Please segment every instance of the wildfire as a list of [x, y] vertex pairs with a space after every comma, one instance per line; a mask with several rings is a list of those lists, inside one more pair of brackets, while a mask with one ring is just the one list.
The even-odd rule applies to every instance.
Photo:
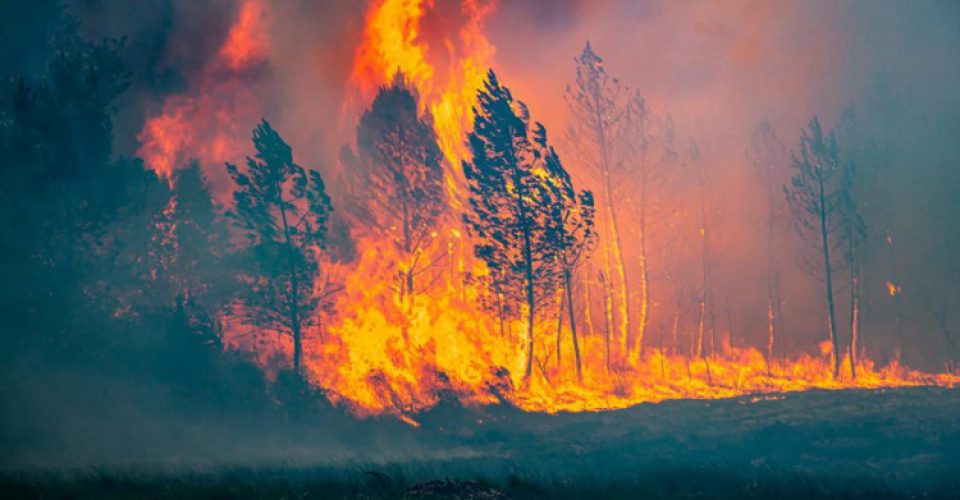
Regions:
[[496, 50], [483, 32], [484, 21], [496, 8], [495, 0], [463, 0], [459, 5], [459, 17], [462, 22], [456, 32], [427, 36], [423, 20], [436, 8], [436, 0], [380, 0], [372, 3], [367, 13], [363, 39], [355, 54], [350, 80], [351, 85], [358, 91], [360, 104], [368, 102], [379, 86], [389, 83], [399, 70], [419, 92], [422, 104], [432, 115], [440, 147], [448, 163], [448, 189], [452, 199], [457, 200], [461, 176], [460, 165], [466, 154], [464, 139], [472, 119], [472, 106]]
[[[556, 314], [543, 314], [537, 327], [534, 376], [523, 381], [525, 342], [520, 321], [508, 321], [502, 331], [491, 313], [481, 306], [486, 290], [477, 281], [487, 270], [468, 258], [473, 244], [453, 223], [435, 232], [429, 250], [441, 256], [431, 270], [430, 284], [406, 304], [397, 295], [396, 250], [380, 235], [353, 227], [359, 256], [354, 263], [325, 266], [324, 279], [338, 278], [343, 288], [305, 343], [305, 372], [310, 381], [361, 415], [392, 413], [406, 418], [449, 397], [471, 405], [506, 401], [528, 411], [595, 411], [675, 398], [721, 398], [745, 394], [848, 387], [870, 388], [925, 384], [958, 385], [959, 376], [926, 374], [895, 365], [879, 368], [866, 358], [859, 362], [856, 379], [832, 377], [832, 345], [826, 343], [819, 355], [806, 354], [770, 361], [757, 349], [731, 347], [728, 340], [706, 355], [693, 355], [681, 345], [693, 346], [694, 331], [674, 331], [672, 346], [648, 350], [645, 355], [611, 363], [602, 333], [590, 326], [581, 333], [582, 381], [577, 377], [570, 334], [556, 324]], [[356, 92], [350, 105], [364, 107], [380, 85], [388, 84], [399, 70], [419, 92], [424, 111], [430, 112], [447, 165], [447, 183], [452, 215], [459, 211], [460, 164], [466, 153], [464, 139], [472, 117], [472, 105], [496, 51], [483, 32], [484, 21], [497, 7], [492, 1], [463, 0], [458, 4], [459, 25], [445, 33], [428, 32], [427, 20], [438, 8], [434, 0], [375, 0], [368, 9], [361, 43], [355, 53], [350, 81]], [[256, 121], [259, 106], [243, 75], [265, 61], [268, 43], [264, 26], [265, 6], [260, 0], [245, 0], [215, 60], [199, 76], [195, 91], [166, 98], [161, 113], [149, 119], [140, 135], [140, 154], [155, 172], [166, 177], [192, 157], [218, 165], [246, 150], [250, 127], [243, 120]], [[226, 344], [255, 351], [261, 365], [269, 369], [291, 352], [289, 338], [231, 326], [228, 314]], [[594, 287], [594, 303], [603, 295]]]
[[159, 175], [169, 179], [174, 170], [195, 159], [205, 167], [217, 167], [207, 172], [210, 177], [223, 177], [222, 165], [225, 160], [240, 157], [248, 148], [249, 131], [259, 117], [259, 104], [246, 76], [266, 60], [267, 46], [264, 19], [265, 13], [262, 0], [245, 0], [240, 5], [235, 23], [229, 31], [216, 56], [196, 75], [192, 75], [193, 84], [189, 92], [168, 96], [163, 103], [161, 111], [148, 118], [137, 138], [141, 145], [137, 154], [144, 159], [146, 165]]

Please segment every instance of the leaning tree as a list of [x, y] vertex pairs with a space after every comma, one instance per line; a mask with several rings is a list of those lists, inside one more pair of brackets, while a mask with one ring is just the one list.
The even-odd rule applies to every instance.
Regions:
[[252, 132], [256, 155], [248, 158], [245, 170], [228, 163], [226, 168], [235, 185], [234, 204], [228, 215], [245, 238], [244, 253], [246, 287], [242, 296], [244, 306], [241, 310], [247, 321], [290, 335], [293, 341], [293, 369], [296, 374], [301, 374], [302, 340], [304, 330], [316, 313], [322, 297], [314, 292], [314, 284], [320, 272], [317, 252], [326, 245], [327, 223], [333, 210], [322, 179], [318, 171], [308, 171], [294, 162], [291, 148], [265, 119]]
[[545, 130], [539, 123], [531, 123], [526, 107], [514, 99], [509, 90], [501, 84], [491, 70], [478, 94], [472, 133], [468, 136], [471, 159], [462, 163], [469, 191], [468, 208], [464, 216], [465, 223], [476, 239], [474, 251], [491, 272], [493, 291], [504, 295], [506, 300], [524, 303], [526, 316], [526, 360], [524, 380], [529, 382], [533, 364], [534, 323], [539, 304], [555, 293], [558, 261], [551, 216], [555, 203], [552, 185], [559, 163], [552, 173], [546, 164], [548, 157], [556, 155], [547, 145]]

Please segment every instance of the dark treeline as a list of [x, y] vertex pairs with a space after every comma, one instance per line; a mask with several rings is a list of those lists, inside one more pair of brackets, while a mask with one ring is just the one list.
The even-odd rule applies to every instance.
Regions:
[[[57, 429], [96, 429], [90, 437], [142, 424], [129, 414], [152, 414], [154, 425], [173, 412], [184, 415], [242, 415], [279, 421], [322, 410], [323, 401], [296, 376], [282, 372], [271, 382], [252, 362], [222, 346], [221, 311], [242, 296], [251, 305], [244, 310], [266, 325], [297, 335], [299, 326], [316, 306], [307, 244], [323, 240], [329, 205], [320, 178], [291, 163], [289, 149], [265, 121], [252, 136], [258, 152], [243, 175], [231, 167], [239, 188], [230, 215], [214, 202], [198, 163], [186, 164], [169, 179], [159, 178], [138, 159], [114, 156], [113, 116], [131, 78], [119, 56], [123, 41], [88, 42], [77, 36], [76, 23], [67, 19], [53, 37], [51, 55], [43, 71], [3, 75], [0, 109], [0, 314], [4, 317], [0, 347], [0, 377], [3, 381], [1, 441], [9, 460], [16, 460], [21, 446], [57, 446]], [[290, 213], [296, 226], [279, 233], [262, 212], [290, 202], [268, 192], [273, 183], [292, 177], [294, 197], [309, 200], [308, 214]], [[240, 232], [256, 243], [241, 242]], [[227, 229], [231, 219], [239, 231]], [[270, 284], [265, 290], [250, 284]]]

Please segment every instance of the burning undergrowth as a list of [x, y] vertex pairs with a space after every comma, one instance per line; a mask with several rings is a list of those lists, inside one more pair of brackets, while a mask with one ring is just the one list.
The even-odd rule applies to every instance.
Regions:
[[[648, 99], [619, 79], [595, 47], [585, 42], [564, 80], [543, 95], [514, 95], [511, 89], [528, 89], [543, 81], [498, 66], [499, 55], [511, 49], [493, 44], [488, 25], [505, 6], [493, 0], [375, 0], [367, 4], [348, 48], [329, 51], [349, 54], [334, 117], [325, 117], [339, 148], [317, 145], [329, 136], [297, 130], [289, 144], [285, 138], [298, 110], [273, 94], [285, 93], [283, 73], [292, 63], [283, 22], [305, 11], [260, 0], [237, 0], [218, 46], [201, 64], [185, 66], [178, 90], [142, 103], [146, 118], [136, 137], [143, 164], [168, 184], [162, 211], [149, 220], [160, 234], [148, 237], [169, 252], [146, 274], [154, 284], [190, 258], [178, 239], [193, 223], [183, 186], [202, 171], [194, 192], [214, 191], [216, 226], [229, 233], [199, 238], [220, 260], [215, 268], [240, 285], [217, 300], [203, 320], [215, 326], [217, 348], [247, 354], [271, 379], [292, 370], [321, 394], [361, 416], [393, 414], [408, 418], [451, 398], [472, 406], [503, 402], [536, 412], [596, 411], [679, 398], [707, 399], [823, 388], [876, 388], [915, 385], [956, 386], [960, 380], [950, 365], [942, 374], [909, 368], [903, 360], [904, 280], [890, 221], [865, 212], [888, 194], [846, 167], [892, 156], [849, 111], [831, 129], [812, 119], [795, 147], [786, 147], [769, 122], [757, 126], [744, 161], [762, 177], [764, 225], [756, 250], [765, 254], [762, 308], [742, 313], [731, 307], [740, 294], [757, 303], [741, 283], [724, 291], [738, 267], [720, 265], [722, 253], [736, 254], [746, 246], [742, 224], [724, 234], [720, 218], [730, 216], [711, 194], [738, 181], [716, 175], [709, 141], [674, 122], [663, 99]], [[801, 289], [805, 303], [816, 303], [817, 318], [786, 324], [783, 309], [802, 301], [784, 291], [787, 259], [804, 242], [811, 274], [829, 283], [826, 293]], [[191, 288], [181, 275], [173, 303], [188, 310], [209, 288]], [[924, 302], [950, 346], [946, 299]], [[859, 324], [866, 311], [894, 326], [888, 340]], [[733, 51], [739, 61], [761, 56], [741, 39]], [[717, 26], [696, 24], [698, 36], [724, 35]], [[597, 12], [575, 1], [563, 7], [586, 16]], [[125, 295], [112, 314], [123, 318], [131, 308]], [[523, 104], [551, 99], [566, 85], [565, 95], [537, 108]], [[287, 101], [310, 106], [297, 89]], [[785, 243], [790, 225], [803, 237]], [[190, 265], [181, 274], [199, 274], [204, 265]], [[557, 126], [558, 109], [568, 111], [563, 128]], [[882, 290], [880, 297], [864, 298], [864, 290]], [[315, 47], [303, 48], [318, 67]], [[553, 119], [548, 132], [538, 112]], [[319, 119], [302, 128], [325, 128]]]
[[[861, 353], [855, 338], [849, 346], [824, 343], [817, 354], [785, 352], [774, 326], [780, 306], [771, 299], [769, 346], [731, 346], [731, 328], [717, 328], [708, 282], [706, 218], [699, 223], [704, 255], [695, 325], [680, 326], [679, 313], [659, 328], [656, 343], [650, 334], [647, 255], [623, 252], [624, 228], [615, 221], [620, 205], [609, 179], [624, 162], [672, 163], [677, 157], [671, 122], [607, 74], [602, 60], [588, 45], [578, 61], [577, 89], [568, 95], [599, 117], [576, 117], [590, 129], [581, 132], [575, 166], [580, 179], [592, 161], [602, 176], [596, 208], [592, 193], [564, 198], [569, 178], [535, 116], [488, 72], [497, 51], [484, 33], [484, 22], [499, 7], [492, 1], [379, 0], [368, 6], [359, 45], [355, 50], [340, 121], [348, 129], [357, 124], [356, 143], [344, 147], [334, 178], [332, 223], [340, 232], [310, 240], [288, 220], [286, 211], [308, 218], [316, 196], [297, 194], [311, 177], [289, 157], [293, 177], [278, 177], [276, 206], [260, 212], [262, 217], [283, 216], [284, 248], [293, 248], [289, 235], [302, 239], [298, 263], [313, 272], [252, 276], [247, 283], [261, 290], [272, 279], [304, 278], [314, 284], [279, 284], [274, 311], [287, 317], [270, 326], [235, 318], [253, 305], [235, 301], [223, 316], [225, 345], [250, 353], [271, 373], [291, 366], [332, 400], [361, 414], [417, 414], [449, 396], [476, 405], [505, 401], [529, 411], [595, 411], [678, 398], [723, 398], [744, 394], [848, 387], [871, 388], [926, 384], [952, 386], [960, 382], [956, 375], [922, 373], [894, 362], [879, 366]], [[265, 111], [256, 86], [269, 64], [269, 5], [258, 0], [244, 0], [217, 56], [192, 77], [188, 91], [167, 97], [139, 134], [145, 164], [166, 178], [192, 158], [208, 166], [252, 152], [246, 137], [251, 124]], [[490, 198], [477, 185], [480, 157], [498, 146], [483, 146], [480, 127], [506, 112], [523, 131], [510, 154], [531, 155], [529, 172], [505, 180], [505, 192], [535, 210], [538, 188], [571, 205], [554, 228], [549, 220], [522, 222], [513, 233], [491, 233], [464, 217]], [[568, 237], [583, 250], [564, 268], [562, 250], [508, 249], [497, 258], [495, 247], [516, 234], [538, 241], [535, 225], [554, 238]], [[639, 258], [640, 291], [630, 291], [624, 261]], [[497, 206], [480, 219], [510, 216], [510, 207]], [[268, 166], [271, 154], [254, 137], [260, 162]], [[207, 167], [209, 182], [223, 187], [222, 175]], [[570, 217], [581, 219], [578, 227], [564, 233]], [[249, 202], [249, 194], [236, 195], [228, 204]], [[231, 173], [240, 188], [254, 181]], [[478, 166], [472, 178], [464, 166]], [[524, 272], [526, 280], [504, 274]], [[483, 242], [495, 234], [496, 246]], [[518, 292], [518, 280], [530, 286]], [[693, 164], [700, 153], [688, 153]], [[539, 179], [544, 187], [529, 187]]]

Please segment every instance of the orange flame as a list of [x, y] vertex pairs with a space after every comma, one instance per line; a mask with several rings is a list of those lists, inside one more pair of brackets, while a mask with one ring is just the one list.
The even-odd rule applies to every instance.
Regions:
[[[506, 401], [528, 411], [595, 411], [675, 398], [716, 398], [821, 388], [869, 388], [924, 384], [959, 385], [960, 375], [927, 374], [894, 365], [880, 368], [867, 358], [859, 363], [856, 380], [832, 376], [831, 343], [825, 343], [818, 354], [802, 354], [786, 360], [768, 360], [757, 349], [732, 347], [725, 336], [723, 348], [707, 357], [684, 357], [677, 345], [611, 364], [607, 359], [603, 336], [598, 332], [580, 331], [583, 380], [576, 376], [570, 332], [560, 328], [561, 342], [557, 343], [556, 309], [541, 315], [534, 340], [537, 366], [531, 380], [523, 381], [525, 342], [521, 322], [508, 320], [502, 333], [493, 315], [479, 305], [488, 292], [477, 281], [487, 270], [466, 258], [472, 243], [453, 226], [438, 228], [428, 251], [442, 257], [431, 270], [431, 285], [404, 305], [397, 293], [397, 251], [385, 238], [354, 227], [359, 257], [355, 263], [323, 266], [328, 280], [333, 273], [343, 286], [329, 313], [322, 313], [318, 323], [323, 325], [305, 338], [304, 368], [309, 381], [324, 389], [329, 397], [362, 415], [393, 413], [415, 426], [411, 415], [450, 397], [470, 405]], [[471, 107], [495, 51], [483, 32], [483, 24], [496, 5], [479, 0], [462, 0], [458, 8], [461, 22], [454, 32], [428, 34], [428, 19], [438, 9], [433, 0], [375, 0], [367, 12], [362, 42], [355, 53], [350, 81], [357, 94], [352, 105], [361, 106], [382, 86], [401, 70], [418, 90], [425, 109], [431, 113], [447, 163], [451, 210], [456, 212], [460, 161], [465, 156], [464, 135], [472, 119]], [[198, 95], [173, 96], [165, 102], [163, 113], [150, 119], [141, 134], [142, 154], [154, 170], [166, 176], [189, 155], [219, 161], [245, 148], [234, 140], [246, 140], [247, 132], [233, 133], [237, 103], [255, 108], [257, 102], [229, 81], [202, 85]], [[214, 65], [235, 75], [262, 61], [267, 43], [261, 24], [263, 5], [257, 0], [247, 0]], [[227, 314], [225, 345], [255, 352], [258, 361], [269, 373], [290, 359], [290, 339], [278, 334], [231, 325]], [[230, 90], [231, 100], [212, 99], [222, 89]]]
[[432, 115], [440, 147], [448, 163], [448, 189], [451, 199], [457, 200], [461, 178], [460, 165], [466, 154], [464, 139], [473, 117], [472, 112], [476, 92], [480, 89], [496, 49], [488, 40], [483, 30], [484, 20], [497, 8], [494, 0], [463, 0], [458, 7], [462, 23], [456, 33], [444, 33], [439, 36], [429, 37], [424, 33], [424, 19], [435, 7], [435, 0], [381, 0], [373, 3], [367, 13], [362, 43], [355, 53], [350, 82], [359, 94], [360, 102], [368, 102], [379, 86], [389, 83], [398, 71], [402, 72], [419, 92], [422, 104]]
[[[266, 59], [267, 47], [262, 0], [244, 0], [238, 11], [238, 16], [215, 58], [194, 78], [198, 80], [194, 91], [166, 97], [160, 112], [148, 118], [137, 138], [141, 145], [137, 153], [158, 175], [169, 179], [174, 170], [193, 160], [199, 160], [203, 166], [221, 166], [225, 160], [235, 159], [248, 149], [249, 132], [258, 117], [259, 107], [252, 91], [243, 77]], [[223, 177], [222, 167], [214, 171]]]

